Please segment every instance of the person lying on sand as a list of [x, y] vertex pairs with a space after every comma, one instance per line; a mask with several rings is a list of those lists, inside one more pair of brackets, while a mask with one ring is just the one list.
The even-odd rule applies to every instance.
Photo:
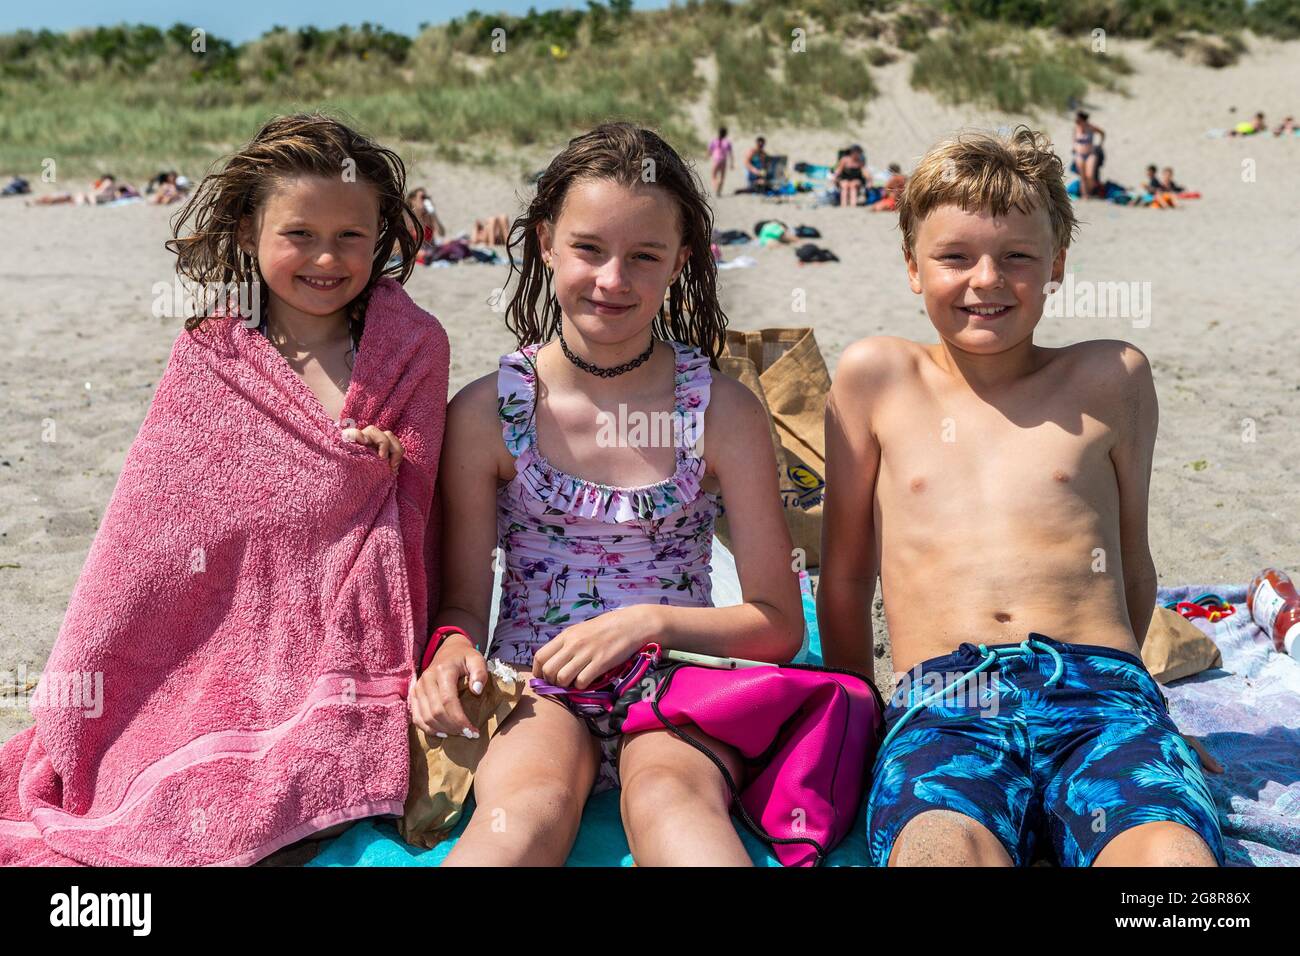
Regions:
[[122, 197], [121, 189], [128, 190], [127, 195], [138, 195], [129, 184], [123, 184], [120, 188], [113, 174], [105, 174], [93, 182], [89, 190], [81, 193], [64, 192], [54, 193], [38, 196], [26, 202], [27, 205], [54, 205], [59, 204], [98, 205], [108, 203]]
[[1265, 117], [1263, 112], [1257, 112], [1253, 121], [1247, 121], [1239, 124], [1227, 133], [1230, 136], [1244, 136], [1253, 135], [1261, 132], [1266, 129]]
[[1281, 124], [1273, 130], [1274, 136], [1280, 136], [1294, 133], [1297, 128], [1295, 120], [1292, 116], [1287, 116]]
[[898, 687], [889, 707], [867, 811], [868, 848], [877, 865], [1029, 865], [1040, 853], [1063, 865], [1214, 865], [1223, 861], [1222, 835], [1198, 759], [1218, 765], [1171, 722], [1161, 690], [1142, 662], [1139, 649], [1154, 610], [1156, 575], [1147, 540], [1147, 497], [1157, 421], [1156, 395], [1147, 357], [1126, 342], [1103, 340], [1047, 349], [1032, 341], [1048, 292], [1061, 280], [1076, 219], [1063, 183], [1062, 163], [1043, 135], [1021, 126], [1006, 137], [967, 133], [930, 149], [907, 184], [898, 212], [908, 275], [939, 337], [936, 345], [883, 336], [863, 339], [845, 350], [829, 395], [826, 416], [826, 488], [818, 610], [826, 665], [871, 673], [874, 661], [870, 620], [876, 577], [880, 574]]

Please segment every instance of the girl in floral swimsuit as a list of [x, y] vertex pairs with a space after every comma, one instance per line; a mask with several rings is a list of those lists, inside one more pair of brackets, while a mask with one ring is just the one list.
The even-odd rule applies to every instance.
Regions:
[[[510, 250], [522, 244], [521, 275], [506, 315], [520, 348], [502, 358], [498, 370], [466, 386], [450, 404], [440, 483], [444, 554], [441, 605], [433, 623], [462, 630], [443, 639], [411, 696], [412, 720], [428, 733], [476, 735], [459, 703], [460, 687], [487, 685], [484, 651], [559, 687], [586, 688], [652, 641], [666, 648], [781, 663], [798, 652], [804, 627], [766, 413], [751, 391], [715, 370], [727, 320], [716, 300], [709, 206], [702, 186], [678, 155], [654, 133], [623, 123], [603, 125], [571, 141], [538, 181], [536, 196], [512, 228]], [[621, 812], [633, 857], [639, 865], [748, 865], [749, 858], [729, 817], [730, 797], [721, 772], [709, 758], [663, 729], [602, 740], [568, 705], [529, 691], [487, 746], [473, 780], [477, 810], [444, 865], [531, 865], [564, 863], [576, 835], [585, 801], [592, 790], [621, 785]], [[712, 608], [709, 577], [713, 522], [725, 495], [744, 604]], [[739, 754], [692, 727], [738, 780], [744, 777]], [[487, 630], [495, 560], [504, 566], [498, 623], [492, 636]]]

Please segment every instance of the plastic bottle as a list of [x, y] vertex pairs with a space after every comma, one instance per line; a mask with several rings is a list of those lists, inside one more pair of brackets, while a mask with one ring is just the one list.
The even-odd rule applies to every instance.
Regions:
[[1247, 605], [1253, 619], [1270, 638], [1278, 651], [1300, 659], [1300, 594], [1287, 574], [1277, 569], [1269, 568], [1260, 572], [1251, 583], [1247, 593]]

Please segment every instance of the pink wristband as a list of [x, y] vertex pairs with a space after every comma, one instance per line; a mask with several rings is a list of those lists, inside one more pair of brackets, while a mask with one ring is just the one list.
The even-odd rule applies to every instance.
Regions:
[[434, 630], [426, 647], [420, 669], [421, 673], [428, 667], [441, 645], [447, 637], [453, 634], [458, 634], [470, 639], [468, 634], [457, 626], [442, 626]]

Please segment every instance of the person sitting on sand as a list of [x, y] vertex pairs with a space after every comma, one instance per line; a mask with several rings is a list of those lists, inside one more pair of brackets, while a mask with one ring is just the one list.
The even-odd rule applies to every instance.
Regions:
[[502, 214], [490, 216], [485, 220], [476, 220], [474, 228], [470, 241], [472, 245], [507, 245], [510, 225], [508, 216]]
[[1159, 191], [1176, 195], [1185, 191], [1185, 187], [1175, 182], [1173, 175], [1173, 171], [1171, 167], [1166, 166], [1161, 171], [1157, 184]]
[[1254, 135], [1263, 131], [1266, 129], [1265, 117], [1263, 112], [1257, 112], [1253, 121], [1244, 121], [1229, 131], [1228, 135], [1233, 137]]
[[1137, 203], [1144, 206], [1148, 205], [1160, 208], [1176, 206], [1175, 197], [1162, 189], [1155, 164], [1147, 164], [1142, 185], [1143, 192], [1137, 197]]
[[445, 229], [437, 215], [435, 207], [425, 187], [416, 187], [407, 194], [407, 203], [414, 214], [421, 228], [421, 234], [416, 237], [421, 243], [436, 243], [439, 236], [445, 235]]
[[1088, 112], [1078, 111], [1075, 117], [1073, 148], [1074, 161], [1080, 180], [1080, 195], [1088, 198], [1105, 195], [1098, 178], [1100, 169], [1104, 162], [1104, 153], [1103, 144], [1105, 133], [1101, 128], [1090, 123]]
[[754, 191], [761, 192], [768, 187], [768, 157], [765, 149], [766, 141], [764, 137], [758, 136], [754, 145], [748, 152], [744, 162], [749, 187]]
[[862, 195], [865, 184], [866, 157], [864, 152], [860, 146], [854, 145], [840, 158], [832, 173], [832, 179], [838, 185], [840, 194], [840, 207], [857, 207], [859, 199]]
[[167, 205], [177, 202], [183, 199], [187, 191], [189, 183], [174, 170], [161, 173], [150, 182], [146, 190], [147, 201], [152, 204]]
[[725, 126], [719, 128], [718, 136], [707, 144], [711, 162], [711, 180], [716, 196], [721, 197], [725, 178], [726, 170], [728, 165], [734, 169], [734, 157], [732, 144], [728, 136], [728, 131]]
[[1128, 343], [1104, 339], [1049, 349], [1033, 342], [1049, 291], [1061, 282], [1076, 219], [1064, 185], [1062, 162], [1045, 136], [1022, 126], [1008, 135], [964, 134], [931, 148], [908, 181], [898, 212], [908, 277], [938, 335], [936, 345], [877, 335], [848, 346], [834, 375], [826, 409], [826, 487], [818, 610], [826, 666], [871, 673], [874, 663], [871, 610], [879, 574], [898, 686], [889, 706], [867, 806], [866, 838], [876, 865], [1028, 865], [1040, 854], [1061, 865], [1217, 865], [1224, 853], [1215, 805], [1197, 760], [1219, 767], [1198, 741], [1181, 735], [1139, 653], [1154, 609], [1157, 577], [1148, 542], [1147, 500], [1157, 422], [1157, 398], [1147, 356]]
[[1281, 124], [1273, 130], [1273, 135], [1278, 136], [1295, 133], [1297, 129], [1296, 122], [1292, 116], [1287, 116]]
[[906, 186], [907, 178], [902, 172], [901, 167], [898, 163], [892, 163], [887, 167], [890, 174], [883, 189], [881, 198], [871, 206], [872, 212], [891, 211], [897, 209], [897, 204]]

